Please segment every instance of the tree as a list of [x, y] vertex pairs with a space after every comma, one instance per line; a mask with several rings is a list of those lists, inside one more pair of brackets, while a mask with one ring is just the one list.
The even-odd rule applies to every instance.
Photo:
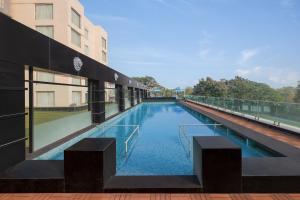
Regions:
[[198, 95], [205, 96], [220, 97], [224, 97], [240, 99], [258, 100], [275, 101], [282, 101], [282, 95], [276, 90], [272, 88], [268, 85], [263, 83], [258, 83], [238, 76], [233, 79], [229, 80], [223, 79], [219, 81], [216, 81], [209, 77], [205, 79], [201, 79], [198, 84], [194, 86], [194, 90], [193, 94]]
[[276, 90], [279, 92], [279, 93], [281, 97], [284, 102], [294, 102], [296, 94], [296, 88], [294, 87], [283, 87]]
[[193, 93], [193, 88], [191, 87], [186, 87], [185, 90], [185, 95], [192, 95]]
[[195, 85], [193, 90], [193, 94], [197, 95], [206, 96], [210, 96], [219, 97], [226, 96], [227, 90], [226, 86], [224, 82], [220, 82], [216, 81], [209, 77], [208, 77], [205, 79], [202, 78], [197, 85]]
[[163, 87], [155, 80], [156, 79], [150, 76], [146, 76], [144, 77], [134, 77], [132, 78], [136, 80], [141, 83], [142, 83], [146, 86], [151, 89], [152, 88], [153, 88], [157, 87], [162, 89]]
[[294, 100], [296, 103], [300, 103], [300, 81], [298, 81], [298, 85], [296, 89], [296, 92]]

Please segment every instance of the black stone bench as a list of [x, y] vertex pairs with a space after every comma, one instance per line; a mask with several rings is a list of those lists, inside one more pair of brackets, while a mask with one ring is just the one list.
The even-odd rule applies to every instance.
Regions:
[[116, 142], [114, 138], [87, 138], [82, 140], [70, 147], [64, 151], [64, 160], [65, 182], [65, 186], [66, 192], [104, 192], [104, 186], [112, 176], [114, 176], [116, 172]]
[[194, 172], [197, 176], [203, 188], [203, 191], [213, 193], [213, 192], [222, 193], [222, 192], [226, 193], [241, 192], [242, 190], [242, 165], [241, 148], [222, 136], [205, 136], [201, 137], [193, 137], [193, 156]]

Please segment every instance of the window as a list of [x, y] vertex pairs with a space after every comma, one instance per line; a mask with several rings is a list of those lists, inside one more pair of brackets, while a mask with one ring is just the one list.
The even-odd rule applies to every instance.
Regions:
[[81, 85], [81, 79], [79, 78], [72, 78], [72, 84], [77, 85]]
[[0, 0], [0, 8], [3, 9], [4, 7], [4, 0]]
[[85, 45], [84, 49], [84, 53], [87, 55], [89, 55], [89, 49], [88, 45]]
[[81, 28], [81, 20], [80, 22], [81, 18], [80, 16], [72, 7], [71, 12], [71, 22], [79, 28]]
[[103, 62], [107, 62], [107, 56], [105, 51], [102, 51], [102, 58]]
[[41, 33], [47, 36], [48, 36], [48, 37], [53, 39], [54, 37], [54, 27], [52, 26], [36, 26], [36, 30]]
[[37, 94], [37, 107], [54, 107], [54, 92], [52, 91], [48, 91], [50, 92], [46, 91], [47, 92], [42, 91], [42, 92], [39, 91], [35, 94]]
[[102, 37], [102, 48], [105, 49], [107, 48], [107, 43], [106, 39]]
[[53, 4], [36, 4], [35, 7], [35, 19], [38, 20], [53, 19]]
[[72, 91], [72, 102], [73, 106], [77, 106], [81, 105], [81, 92], [79, 91]]
[[54, 74], [52, 73], [37, 71], [36, 74], [37, 72], [37, 76], [36, 80], [38, 81], [49, 82], [54, 82]]
[[84, 34], [85, 39], [88, 40], [89, 33], [88, 29], [85, 29]]
[[75, 46], [81, 47], [81, 35], [73, 29], [71, 29], [71, 40], [72, 44], [77, 45]]

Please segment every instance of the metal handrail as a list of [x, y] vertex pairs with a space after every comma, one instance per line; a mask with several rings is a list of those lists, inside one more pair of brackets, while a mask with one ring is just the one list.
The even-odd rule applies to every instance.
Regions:
[[23, 137], [25, 138], [18, 139], [4, 144], [0, 145], [0, 148], [6, 147], [7, 146], [21, 141], [26, 140], [29, 138], [27, 137]]
[[128, 151], [128, 143], [131, 138], [132, 138], [135, 133], [139, 133], [140, 129], [138, 124], [137, 126], [130, 135], [125, 141], [124, 144], [125, 142], [125, 152], [127, 155]]
[[124, 143], [125, 145], [125, 152], [127, 156], [128, 150], [128, 143], [135, 133], [139, 133], [140, 129], [140, 125], [108, 125], [104, 124], [103, 126], [103, 130], [104, 132], [104, 128], [107, 127], [136, 127], [131, 133], [127, 139], [126, 139]]

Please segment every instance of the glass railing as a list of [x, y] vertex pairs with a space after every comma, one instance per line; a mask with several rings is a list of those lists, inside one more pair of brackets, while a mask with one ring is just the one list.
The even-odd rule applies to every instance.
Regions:
[[248, 100], [229, 98], [212, 97], [200, 96], [196, 96], [190, 95], [185, 97], [185, 99], [191, 100], [195, 102], [204, 104], [215, 107], [217, 109], [223, 110], [229, 112], [239, 115], [257, 120], [270, 124], [293, 130], [300, 131], [300, 103], [271, 102], [273, 101]]

